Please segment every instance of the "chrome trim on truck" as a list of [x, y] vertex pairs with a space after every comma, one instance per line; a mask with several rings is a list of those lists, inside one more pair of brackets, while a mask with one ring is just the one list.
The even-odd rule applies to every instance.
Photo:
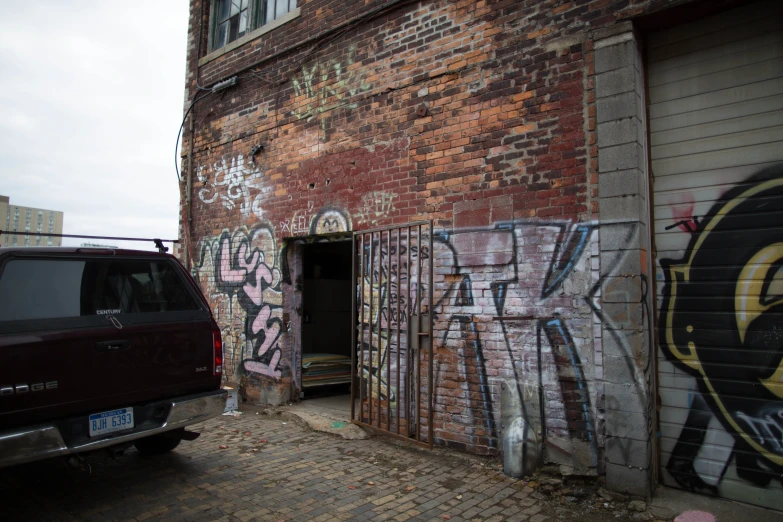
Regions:
[[209, 394], [172, 400], [168, 417], [162, 426], [153, 429], [105, 438], [69, 447], [65, 443], [58, 428], [49, 424], [32, 428], [23, 428], [0, 433], [0, 467], [5, 467], [50, 458], [100, 449], [161, 433], [203, 421], [222, 414], [225, 408], [228, 393], [221, 389]]

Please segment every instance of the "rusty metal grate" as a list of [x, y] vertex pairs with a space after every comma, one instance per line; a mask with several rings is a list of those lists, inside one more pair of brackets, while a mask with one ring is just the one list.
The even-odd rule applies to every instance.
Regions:
[[352, 365], [356, 373], [351, 390], [351, 418], [354, 423], [388, 435], [413, 441], [431, 448], [433, 443], [433, 360], [432, 323], [433, 297], [432, 222], [428, 221], [353, 233], [353, 279], [356, 285], [356, 298], [352, 302]]

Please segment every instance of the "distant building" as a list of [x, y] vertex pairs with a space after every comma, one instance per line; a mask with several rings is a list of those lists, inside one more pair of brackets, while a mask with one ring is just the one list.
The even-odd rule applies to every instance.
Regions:
[[9, 196], [0, 196], [0, 246], [61, 246], [62, 238], [49, 236], [23, 235], [12, 235], [1, 233], [6, 231], [19, 232], [62, 234], [64, 216], [63, 212], [15, 205], [11, 205]]

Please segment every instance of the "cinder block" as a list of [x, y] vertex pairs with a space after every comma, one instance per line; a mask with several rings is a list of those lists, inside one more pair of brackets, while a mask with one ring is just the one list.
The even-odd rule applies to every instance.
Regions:
[[640, 496], [647, 498], [651, 495], [651, 470], [647, 469], [642, 469], [614, 464], [606, 461], [605, 466], [606, 487], [610, 490], [625, 494]]
[[606, 277], [602, 282], [601, 299], [602, 303], [629, 303], [640, 304], [642, 299], [643, 283], [641, 276], [617, 277]]
[[599, 214], [601, 222], [608, 221], [615, 222], [626, 221], [646, 223], [647, 219], [647, 200], [639, 196], [616, 196], [618, 197], [602, 198], [599, 199]]
[[624, 385], [631, 381], [635, 378], [633, 370], [636, 363], [630, 357], [616, 357], [603, 355], [604, 381], [607, 383], [619, 384]]
[[604, 319], [604, 329], [609, 330], [636, 330], [644, 327], [645, 320], [645, 314], [641, 303], [602, 303], [602, 312]]
[[635, 67], [631, 63], [627, 66], [596, 75], [596, 96], [598, 99], [628, 92], [638, 92], [636, 81], [637, 79], [637, 72]]
[[637, 276], [641, 274], [641, 250], [637, 249], [631, 249], [623, 251], [601, 251], [601, 275], [622, 276]]
[[618, 120], [614, 120], [601, 123], [597, 126], [597, 143], [599, 148], [609, 147], [626, 143], [643, 143], [643, 126], [640, 119], [634, 117]]
[[[612, 418], [612, 425], [615, 429], [611, 430], [607, 429], [606, 433], [619, 436], [626, 436], [640, 440], [646, 440], [647, 424], [646, 416], [648, 411], [647, 396], [645, 383], [630, 384], [638, 379], [631, 375], [633, 368], [625, 368], [626, 383], [618, 383], [604, 382], [604, 400], [605, 418], [609, 424], [608, 418]], [[642, 427], [638, 432], [630, 433], [628, 428], [629, 422], [623, 419], [628, 419], [640, 422]], [[634, 416], [638, 418], [631, 419]]]
[[641, 120], [641, 107], [642, 99], [634, 92], [627, 92], [625, 93], [597, 99], [596, 104], [596, 117], [598, 123], [632, 117], [639, 117]]
[[634, 169], [644, 170], [644, 159], [645, 155], [641, 146], [638, 142], [634, 141], [629, 143], [607, 147], [599, 147], [598, 151], [599, 167], [599, 172], [603, 173], [607, 172]]
[[647, 419], [645, 413], [613, 410], [610, 410], [607, 405], [605, 416], [605, 435], [610, 436], [633, 439], [641, 441], [646, 441], [648, 437], [648, 432]]
[[[649, 331], [645, 329], [633, 330], [612, 330], [605, 327], [602, 332], [602, 348], [604, 357], [628, 357], [636, 361], [644, 361], [649, 355]], [[637, 365], [640, 372], [644, 369], [638, 362]]]
[[595, 64], [596, 74], [600, 74], [609, 71], [635, 64], [636, 41], [628, 40], [612, 46], [600, 47], [595, 50]]
[[603, 173], [599, 175], [599, 197], [603, 198], [610, 197], [632, 195], [640, 195], [644, 196], [646, 192], [646, 186], [642, 181], [643, 175], [641, 170], [634, 169]]
[[634, 38], [633, 25], [631, 21], [627, 20], [626, 21], [618, 22], [596, 29], [590, 33], [597, 46], [600, 47], [602, 42], [617, 36], [628, 34], [629, 38]]
[[[650, 233], [642, 223], [630, 221], [614, 224], [608, 222], [602, 225], [600, 233], [600, 251], [605, 252], [634, 249], [640, 249], [642, 242], [642, 236]], [[605, 274], [611, 273], [612, 267], [602, 266]]]
[[605, 445], [605, 457], [606, 461], [612, 464], [646, 470], [650, 468], [652, 447], [648, 441], [641, 441], [616, 437], [607, 437]]

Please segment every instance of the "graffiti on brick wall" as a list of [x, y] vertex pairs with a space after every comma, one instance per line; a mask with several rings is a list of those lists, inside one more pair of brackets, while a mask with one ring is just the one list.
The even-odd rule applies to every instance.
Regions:
[[560, 397], [563, 401], [569, 435], [580, 440], [585, 440], [591, 442], [591, 448], [595, 455], [595, 424], [593, 420], [593, 413], [590, 402], [590, 396], [582, 362], [574, 342], [563, 319], [559, 317], [538, 320], [539, 332], [543, 331], [549, 347], [557, 369], [556, 378], [560, 391]]
[[256, 164], [246, 160], [241, 154], [229, 160], [222, 159], [210, 165], [199, 166], [196, 171], [198, 182], [202, 185], [198, 192], [199, 199], [206, 204], [211, 204], [217, 202], [227, 209], [232, 210], [238, 207], [243, 217], [247, 218], [252, 215], [261, 218], [263, 214], [261, 203], [264, 193], [271, 191], [271, 186], [265, 189], [262, 185], [263, 173]]
[[[617, 228], [628, 243], [634, 241], [635, 228], [627, 223], [581, 223], [524, 220], [498, 223], [492, 226], [434, 232], [434, 253], [422, 252], [422, 259], [434, 262], [433, 294], [437, 345], [435, 365], [436, 419], [445, 425], [460, 425], [465, 435], [435, 429], [441, 443], [498, 449], [500, 436], [513, 436], [520, 440], [537, 440], [537, 430], [544, 429], [555, 451], [569, 455], [581, 453], [582, 469], [595, 468], [599, 458], [599, 413], [596, 404], [604, 402], [600, 394], [594, 401], [595, 375], [592, 350], [596, 321], [618, 328], [633, 321], [631, 310], [648, 297], [645, 288], [626, 294], [624, 307], [603, 307], [600, 293], [609, 281], [626, 254], [620, 251], [601, 277], [597, 267], [596, 232]], [[405, 343], [395, 337], [395, 327], [402, 325], [426, 302], [427, 288], [417, 298], [418, 272], [415, 239], [410, 266], [405, 261], [407, 246], [404, 234], [400, 243], [402, 258], [397, 258], [396, 236], [364, 245], [363, 335], [360, 339], [363, 378], [375, 384], [369, 395], [391, 401], [406, 398], [386, 376], [397, 374], [396, 350], [401, 350], [401, 365], [411, 364]], [[506, 381], [516, 388], [522, 409], [518, 426], [526, 426], [524, 435], [498, 429], [498, 387]], [[640, 359], [620, 334], [617, 342], [628, 352], [629, 379], [638, 395], [647, 399], [647, 431], [652, 431], [649, 358]], [[535, 387], [543, 403], [533, 405], [526, 390]], [[373, 337], [365, 335], [372, 323]]]
[[[733, 461], [736, 477], [764, 488], [774, 482], [779, 484], [783, 475], [783, 306], [783, 233], [779, 225], [783, 209], [783, 165], [763, 170], [719, 196], [705, 216], [674, 215], [676, 221], [668, 229], [678, 228], [691, 236], [681, 259], [661, 259], [660, 264], [665, 278], [660, 314], [660, 337], [662, 351], [677, 367], [695, 378], [698, 389], [693, 391], [687, 416], [665, 467], [680, 486], [717, 495], [723, 478]], [[715, 431], [710, 425], [714, 415], [733, 442], [708, 440]]]
[[316, 61], [303, 65], [300, 73], [292, 78], [292, 83], [294, 91], [294, 107], [290, 113], [297, 119], [309, 121], [319, 118], [322, 132], [326, 132], [327, 128], [326, 120], [321, 115], [339, 107], [350, 109], [355, 109], [358, 105], [350, 100], [356, 96], [371, 89], [371, 85], [366, 82], [366, 68], [352, 68], [351, 65], [356, 61], [357, 45], [351, 45], [341, 59], [331, 58], [325, 61]]
[[326, 207], [315, 212], [312, 203], [309, 203], [306, 211], [295, 211], [292, 217], [283, 220], [279, 222], [278, 230], [283, 237], [292, 237], [306, 235], [324, 235], [342, 232], [349, 232], [352, 228], [352, 222], [349, 214], [343, 210], [335, 207]]
[[[540, 420], [533, 421], [532, 417], [540, 417], [538, 407], [528, 413], [523, 389], [531, 375], [518, 364], [523, 360], [528, 361], [527, 368], [539, 375], [541, 362], [557, 372], [583, 376], [579, 356], [564, 320], [556, 315], [556, 308], [546, 309], [545, 300], [555, 294], [578, 264], [587, 244], [592, 227], [578, 224], [567, 234], [569, 226], [554, 223], [504, 222], [488, 227], [436, 233], [436, 241], [445, 247], [452, 257], [443, 269], [450, 276], [451, 285], [435, 306], [448, 322], [443, 327], [442, 344], [462, 355], [457, 367], [474, 375], [464, 377], [466, 393], [475, 425], [484, 427], [472, 430], [478, 441], [486, 438], [490, 448], [495, 448], [500, 434], [496, 424], [497, 406], [492, 399], [500, 380], [512, 381], [523, 409], [520, 424], [529, 432], [520, 435], [506, 429], [502, 434], [528, 440], [536, 440], [536, 425], [541, 426]], [[574, 436], [591, 438], [594, 429], [589, 415], [580, 426], [565, 421], [566, 411], [577, 410], [581, 418], [589, 397], [583, 379], [579, 382], [585, 389], [580, 398], [570, 391], [562, 394], [562, 414], [554, 413], [555, 408], [550, 407], [549, 431], [561, 433], [570, 428]], [[563, 237], [550, 252], [530, 254], [525, 245], [541, 243], [541, 233], [551, 241], [553, 231]], [[550, 353], [540, 354], [539, 342], [560, 341], [570, 357], [567, 361]], [[546, 337], [537, 331], [538, 320], [545, 326]], [[447, 371], [450, 363], [440, 362], [439, 371]], [[555, 298], [553, 304], [565, 308], [565, 303]], [[583, 285], [585, 294], [589, 289], [589, 279]], [[559, 344], [552, 347], [553, 353], [561, 349]], [[569, 405], [581, 401], [577, 407]]]
[[[428, 246], [418, 244], [418, 236], [415, 232], [410, 236], [401, 234], [399, 243], [394, 239], [390, 243], [386, 234], [381, 240], [377, 234], [363, 244], [363, 269], [359, 272], [361, 299], [359, 334], [360, 349], [357, 359], [359, 371], [363, 380], [368, 385], [364, 395], [388, 402], [394, 407], [400, 399], [404, 410], [410, 410], [412, 400], [405, 394], [400, 394], [394, 378], [389, 382], [391, 376], [404, 375], [413, 364], [412, 359], [414, 354], [408, 350], [406, 331], [410, 328], [409, 319], [412, 314], [418, 316], [425, 311], [429, 289], [426, 284], [422, 284], [419, 274], [427, 272], [430, 259]], [[398, 326], [402, 332], [397, 336]], [[401, 362], [398, 367], [397, 354]]]
[[358, 221], [367, 225], [371, 225], [379, 218], [387, 216], [394, 209], [394, 202], [398, 195], [391, 192], [381, 191], [374, 191], [362, 196], [361, 201], [355, 216]]
[[309, 220], [307, 215], [296, 211], [291, 218], [287, 218], [279, 222], [278, 229], [282, 237], [291, 237], [303, 235], [307, 235], [309, 229], [308, 224]]
[[[594, 334], [594, 313], [607, 324], [627, 320], [628, 312], [603, 310], [600, 300], [603, 279], [590, 261], [597, 253], [592, 237], [599, 228], [631, 228], [625, 223], [607, 224], [530, 221], [501, 222], [491, 226], [434, 232], [435, 253], [422, 252], [422, 259], [432, 259], [435, 268], [434, 295], [435, 331], [438, 341], [436, 365], [436, 409], [439, 421], [463, 426], [467, 446], [499, 447], [497, 388], [502, 382], [514, 383], [522, 405], [534, 411], [521, 412], [527, 431], [542, 427], [539, 404], [531, 404], [524, 390], [533, 385], [542, 391], [545, 428], [550, 438], [586, 443], [586, 467], [596, 467], [598, 456], [597, 419], [590, 388], [594, 375], [590, 349]], [[360, 337], [363, 378], [378, 386], [367, 393], [395, 403], [398, 393], [393, 382], [387, 382], [387, 374], [396, 375], [396, 359], [388, 350], [407, 350], [405, 344], [395, 338], [395, 326], [404, 325], [412, 311], [420, 309], [429, 289], [422, 288], [422, 296], [417, 298], [417, 251], [413, 251], [410, 267], [405, 261], [407, 246], [404, 236], [399, 244], [386, 238], [364, 245], [363, 332], [372, 324], [373, 338]], [[634, 366], [629, 372], [638, 392], [644, 397], [649, 383], [649, 365]], [[637, 306], [646, 293], [640, 289], [625, 306]], [[521, 440], [536, 440], [536, 434], [515, 434]], [[441, 429], [435, 436], [449, 437], [453, 435]], [[565, 453], [576, 451], [573, 445], [566, 445]], [[402, 259], [396, 258], [397, 248], [402, 248]], [[407, 352], [399, 358], [405, 364]], [[461, 405], [470, 404], [467, 413]]]
[[[499, 436], [516, 436], [510, 431], [499, 432], [495, 425], [497, 386], [504, 381], [516, 386], [522, 409], [523, 424], [529, 431], [522, 439], [536, 440], [535, 425], [546, 431], [548, 447], [553, 451], [581, 461], [585, 468], [596, 467], [599, 457], [598, 403], [603, 403], [602, 393], [596, 392], [592, 347], [596, 324], [605, 323], [611, 335], [625, 324], [648, 296], [642, 288], [627, 297], [621, 307], [604, 306], [600, 295], [627, 254], [620, 251], [601, 275], [598, 268], [596, 235], [601, 229], [618, 233], [630, 244], [635, 238], [635, 228], [629, 223], [583, 223], [519, 220], [486, 227], [460, 229], [436, 233], [436, 242], [450, 252], [450, 258], [439, 266], [450, 286], [438, 298], [436, 310], [441, 316], [442, 344], [460, 356], [456, 363], [441, 361], [439, 370], [446, 373], [451, 365], [472, 375], [463, 379], [465, 397], [469, 402], [474, 425], [484, 425], [481, 430], [473, 430], [475, 442], [488, 435], [491, 448]], [[651, 376], [648, 359], [638, 360], [624, 336], [617, 334], [617, 341], [628, 353], [628, 373], [635, 392], [647, 399], [647, 432], [652, 433], [652, 398], [649, 393]], [[538, 386], [542, 403], [537, 405], [525, 400], [524, 388]]]
[[222, 331], [226, 364], [225, 378], [231, 380], [245, 372], [279, 379], [282, 373], [281, 350], [278, 343], [282, 330], [282, 297], [280, 287], [280, 271], [276, 264], [276, 252], [274, 231], [269, 226], [260, 226], [249, 230], [243, 227], [232, 233], [227, 230], [217, 237], [206, 238], [201, 242], [199, 262], [193, 272], [208, 299], [212, 304], [215, 317]]
[[338, 209], [330, 208], [326, 208], [321, 210], [312, 218], [310, 226], [310, 235], [322, 235], [341, 232], [346, 232], [351, 230], [351, 223], [350, 218], [347, 213]]

